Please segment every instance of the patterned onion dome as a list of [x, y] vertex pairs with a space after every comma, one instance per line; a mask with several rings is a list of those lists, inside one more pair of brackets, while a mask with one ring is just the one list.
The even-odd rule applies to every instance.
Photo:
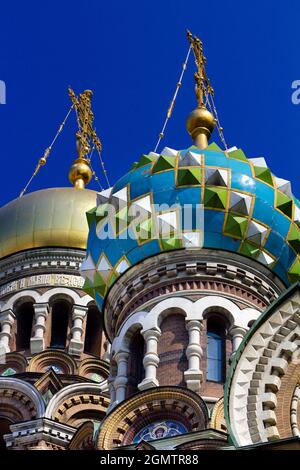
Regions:
[[0, 258], [25, 250], [46, 247], [67, 247], [85, 250], [87, 241], [88, 229], [85, 213], [95, 206], [97, 192], [87, 189], [79, 190], [72, 188], [51, 188], [33, 192], [12, 201], [0, 208]]
[[[256, 260], [277, 274], [287, 285], [300, 279], [300, 202], [292, 195], [290, 182], [274, 176], [268, 168], [264, 158], [247, 158], [241, 149], [232, 148], [225, 153], [213, 142], [204, 151], [195, 146], [179, 151], [165, 148], [160, 155], [153, 153], [143, 155], [138, 163], [134, 163], [130, 171], [111, 188], [99, 194], [97, 207], [88, 213], [89, 233], [86, 259], [82, 265], [81, 272], [85, 279], [85, 290], [96, 298], [100, 308], [109, 289], [123, 272], [146, 258], [169, 250], [203, 248], [237, 253]], [[140, 208], [140, 222], [132, 229], [133, 212]], [[186, 206], [192, 207], [192, 217], [182, 217]], [[116, 209], [114, 214], [108, 210], [112, 205]]]

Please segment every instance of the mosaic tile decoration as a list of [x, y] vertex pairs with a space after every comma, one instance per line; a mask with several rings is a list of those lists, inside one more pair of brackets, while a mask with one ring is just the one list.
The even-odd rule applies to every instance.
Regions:
[[[100, 308], [109, 289], [118, 277], [129, 268], [146, 258], [167, 250], [211, 248], [233, 252], [255, 259], [276, 273], [287, 285], [300, 279], [300, 202], [292, 195], [290, 182], [277, 177], [271, 173], [264, 158], [247, 158], [242, 150], [234, 147], [226, 152], [222, 150], [214, 142], [203, 151], [194, 146], [180, 151], [165, 147], [160, 155], [152, 152], [133, 164], [131, 170], [112, 187], [98, 194], [97, 207], [87, 213], [89, 232], [87, 256], [81, 267], [81, 273], [85, 280], [84, 290], [95, 298]], [[187, 203], [196, 209], [201, 203], [203, 210], [203, 230], [193, 223], [186, 227], [181, 208]], [[132, 226], [133, 214], [138, 210], [141, 215], [139, 223]], [[116, 210], [113, 221], [107, 212], [111, 204]], [[166, 209], [157, 211], [156, 205], [164, 205]], [[112, 235], [111, 239], [103, 237], [108, 233]], [[126, 236], [134, 231], [134, 237]]]

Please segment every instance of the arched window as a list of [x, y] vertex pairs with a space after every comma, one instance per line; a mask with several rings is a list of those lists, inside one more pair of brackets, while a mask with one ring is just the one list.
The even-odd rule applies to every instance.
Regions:
[[16, 315], [17, 320], [16, 324], [17, 328], [16, 333], [16, 351], [22, 350], [26, 350], [30, 348], [30, 340], [32, 332], [32, 328], [34, 315], [34, 308], [32, 302], [24, 302], [17, 308]]
[[207, 321], [207, 380], [217, 382], [224, 382], [225, 376], [225, 324], [222, 318], [216, 317], [209, 317]]
[[50, 347], [55, 348], [64, 349], [66, 346], [67, 333], [68, 329], [70, 312], [70, 307], [69, 303], [63, 300], [54, 302], [52, 309], [52, 317], [51, 340]]
[[102, 322], [101, 315], [99, 311], [96, 306], [91, 306], [88, 310], [86, 322], [85, 336], [84, 347], [84, 351], [85, 353], [99, 356], [101, 351], [102, 333]]
[[138, 384], [143, 380], [144, 376], [144, 372], [143, 361], [145, 350], [145, 343], [143, 337], [139, 331], [135, 332], [130, 340], [129, 349], [128, 371], [128, 375], [127, 398], [138, 391]]

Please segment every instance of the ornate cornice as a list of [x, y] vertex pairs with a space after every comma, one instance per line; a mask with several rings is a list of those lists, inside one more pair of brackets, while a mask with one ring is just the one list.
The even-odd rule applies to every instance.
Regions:
[[7, 448], [18, 448], [22, 449], [30, 447], [37, 444], [41, 441], [45, 441], [46, 443], [50, 443], [61, 448], [66, 448], [69, 444], [73, 436], [76, 432], [76, 428], [62, 424], [46, 418], [40, 418], [40, 419], [18, 423], [11, 426], [11, 434], [6, 435], [5, 439]]
[[49, 248], [35, 249], [21, 252], [0, 260], [0, 285], [8, 282], [14, 280], [27, 276], [37, 275], [41, 273], [54, 273], [77, 274], [79, 273], [79, 268], [85, 256], [85, 251], [77, 249], [60, 248], [50, 247]]

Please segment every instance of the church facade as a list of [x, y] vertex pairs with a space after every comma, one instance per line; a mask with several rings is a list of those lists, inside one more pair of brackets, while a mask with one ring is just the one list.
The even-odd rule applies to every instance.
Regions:
[[194, 144], [183, 150], [168, 148], [143, 155], [117, 183], [101, 192], [85, 189], [92, 175], [87, 154], [87, 138], [98, 144], [89, 119], [91, 91], [72, 99], [79, 116], [78, 155], [68, 175], [74, 187], [45, 189], [22, 196], [0, 208], [0, 430], [1, 450], [103, 450], [124, 449], [148, 450], [299, 449], [300, 421], [300, 368], [299, 355], [300, 333], [300, 203], [293, 195], [290, 182], [273, 175], [264, 158], [250, 157], [235, 147], [223, 149], [208, 140], [219, 121], [207, 104], [212, 91], [205, 69], [201, 41], [189, 36], [197, 67], [195, 76], [197, 107], [188, 117], [187, 128]]

